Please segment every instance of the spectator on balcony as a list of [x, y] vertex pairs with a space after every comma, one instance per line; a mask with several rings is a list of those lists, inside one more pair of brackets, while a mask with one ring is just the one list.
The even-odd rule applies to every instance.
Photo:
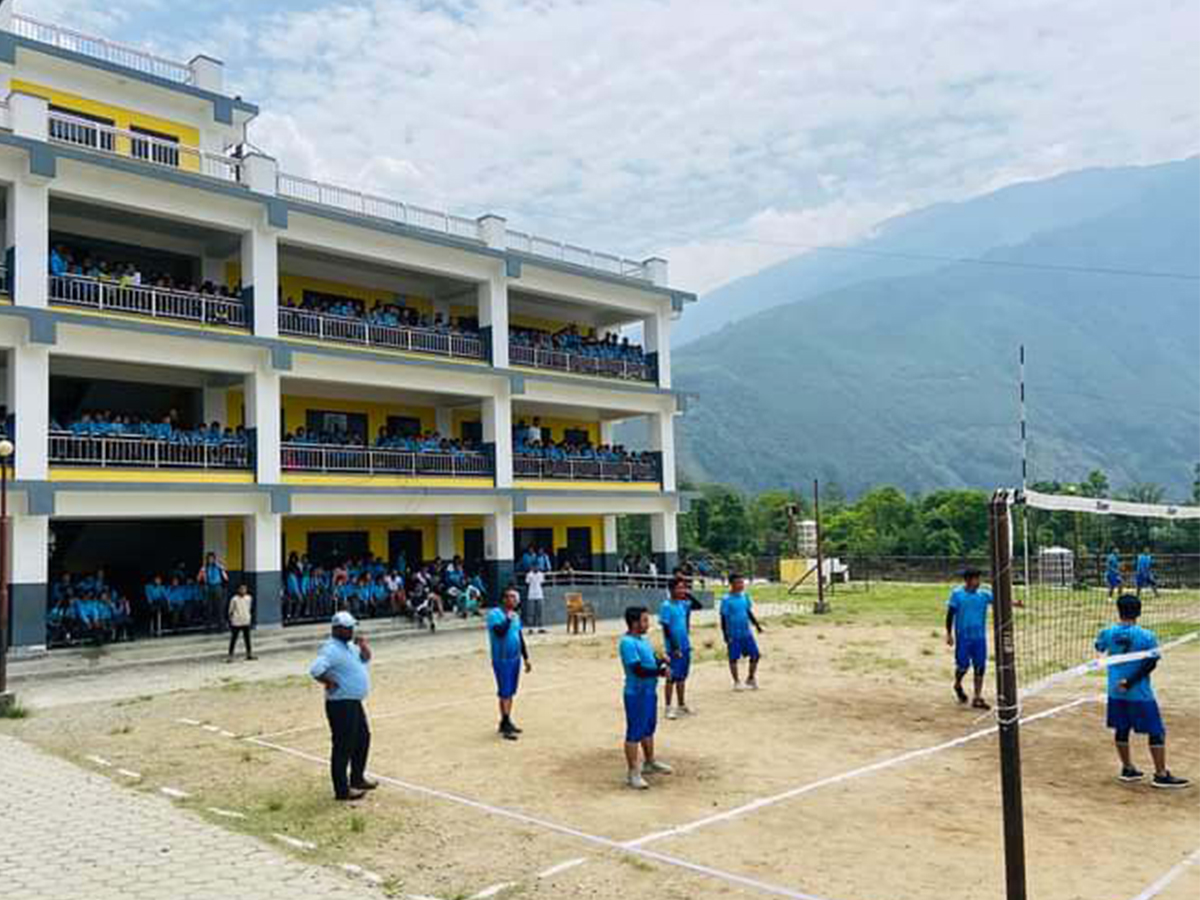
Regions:
[[68, 263], [69, 255], [66, 250], [61, 244], [51, 249], [49, 260], [49, 266], [50, 274], [54, 276], [61, 276], [67, 274], [69, 265]]

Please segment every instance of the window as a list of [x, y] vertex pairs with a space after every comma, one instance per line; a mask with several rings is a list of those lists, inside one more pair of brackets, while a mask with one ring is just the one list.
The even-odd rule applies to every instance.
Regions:
[[112, 152], [115, 148], [114, 120], [89, 114], [62, 107], [52, 105], [48, 108], [53, 113], [71, 117], [71, 121], [66, 121], [52, 116], [49, 125], [49, 132], [51, 139], [100, 149]]
[[585, 429], [576, 429], [568, 428], [564, 430], [564, 440], [569, 444], [580, 446], [590, 443], [590, 437], [589, 432]]
[[400, 416], [389, 416], [387, 420], [387, 429], [390, 435], [405, 438], [419, 436], [422, 432], [421, 422], [419, 418]]
[[482, 422], [476, 421], [467, 421], [461, 423], [461, 437], [464, 442], [479, 444], [483, 443], [483, 429]]
[[313, 410], [307, 410], [306, 415], [306, 429], [308, 433], [346, 435], [357, 443], [365, 443], [367, 435], [367, 415], [362, 413], [350, 413]]
[[178, 137], [135, 126], [131, 126], [131, 130], [134, 134], [143, 135], [148, 139], [142, 140], [136, 138], [132, 140], [131, 153], [136, 158], [148, 160], [158, 164], [179, 167]]

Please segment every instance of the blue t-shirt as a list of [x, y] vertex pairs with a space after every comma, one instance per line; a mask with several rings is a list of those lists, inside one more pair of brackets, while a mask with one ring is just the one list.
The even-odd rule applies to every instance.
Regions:
[[368, 695], [370, 687], [370, 677], [367, 662], [362, 660], [360, 650], [356, 644], [330, 637], [322, 646], [309, 671], [314, 678], [328, 674], [337, 684], [337, 689], [326, 692], [326, 699], [331, 701], [342, 700], [362, 700]]
[[738, 594], [727, 594], [722, 600], [720, 608], [720, 615], [725, 624], [727, 635], [730, 640], [742, 639], [751, 636], [750, 614], [752, 606], [751, 598], [746, 592]]
[[501, 607], [496, 607], [489, 611], [486, 620], [493, 662], [510, 661], [521, 657], [521, 633], [522, 627], [519, 614], [514, 612], [510, 626], [503, 637], [498, 637], [493, 629], [496, 626], [503, 626], [506, 620], [506, 613]]
[[[1159, 646], [1154, 633], [1137, 625], [1122, 623], [1102, 629], [1095, 642], [1095, 650], [1115, 655], [1153, 650]], [[1135, 675], [1142, 667], [1146, 660], [1136, 660], [1107, 666], [1108, 695], [1112, 698], [1146, 702], [1156, 700], [1149, 675], [1125, 691], [1118, 690], [1119, 682]]]
[[688, 601], [676, 601], [672, 599], [668, 599], [661, 604], [658, 615], [660, 624], [667, 636], [668, 649], [673, 650], [677, 649], [685, 652], [690, 649], [690, 640], [688, 631], [689, 605]]
[[955, 637], [959, 640], [987, 640], [987, 608], [993, 601], [993, 594], [988, 590], [980, 588], [973, 592], [967, 591], [965, 587], [958, 587], [952, 593], [948, 602], [948, 608], [954, 611]]
[[1110, 553], [1107, 558], [1106, 563], [1106, 569], [1108, 574], [1118, 574], [1120, 569], [1120, 557], [1115, 553]]
[[206, 564], [204, 569], [206, 585], [210, 587], [220, 587], [223, 581], [221, 568], [216, 564]]
[[1152, 555], [1144, 553], [1137, 556], [1136, 569], [1136, 574], [1143, 576], [1150, 574], [1152, 566]]
[[651, 644], [645, 637], [626, 634], [619, 641], [619, 652], [625, 675], [624, 693], [634, 695], [654, 693], [656, 689], [657, 677], [641, 677], [635, 673], [634, 667], [639, 664], [646, 669], [657, 672], [658, 664]]

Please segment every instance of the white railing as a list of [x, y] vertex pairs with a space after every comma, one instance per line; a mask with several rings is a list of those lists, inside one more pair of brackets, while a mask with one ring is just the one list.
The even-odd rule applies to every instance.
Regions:
[[372, 323], [366, 320], [313, 312], [283, 306], [279, 310], [279, 334], [396, 350], [472, 359], [484, 359], [486, 355], [482, 339], [475, 335]]
[[124, 285], [117, 281], [77, 275], [50, 275], [49, 280], [49, 299], [52, 304], [61, 304], [99, 310], [134, 314], [155, 318], [243, 328], [247, 327], [247, 314], [244, 302], [238, 299], [151, 286]]
[[596, 357], [560, 350], [540, 348], [510, 341], [509, 353], [511, 365], [523, 366], [627, 380], [652, 382], [656, 381], [655, 368], [648, 363]]
[[570, 587], [605, 586], [668, 589], [674, 580], [674, 576], [669, 574], [628, 573], [618, 572], [568, 571], [547, 572], [545, 585], [549, 587]]
[[11, 129], [11, 119], [9, 106], [6, 100], [0, 100], [0, 128]]
[[44, 22], [24, 15], [13, 13], [11, 30], [22, 37], [68, 50], [175, 82], [189, 84], [192, 79], [191, 69], [187, 64], [161, 57], [137, 48], [80, 32], [61, 26]]
[[80, 117], [53, 111], [49, 114], [48, 133], [51, 141], [136, 160], [142, 162], [199, 174], [227, 182], [238, 182], [240, 173], [240, 161], [234, 158], [203, 151], [198, 148], [144, 133], [119, 128]]
[[250, 465], [250, 451], [247, 443], [240, 441], [205, 443], [185, 443], [142, 436], [105, 436], [77, 435], [68, 431], [52, 431], [49, 435], [49, 463], [105, 468], [118, 467], [205, 469], [248, 469]]
[[661, 481], [659, 467], [655, 461], [611, 461], [576, 459], [556, 460], [533, 456], [514, 454], [513, 473], [515, 478], [533, 478], [543, 480], [571, 480], [651, 483]]
[[587, 268], [595, 269], [617, 275], [644, 280], [651, 280], [646, 266], [643, 262], [596, 251], [519, 231], [507, 230], [507, 249], [533, 256], [552, 259]]
[[424, 476], [469, 477], [491, 476], [494, 470], [490, 454], [477, 451], [439, 452], [409, 451], [369, 447], [290, 443], [281, 446], [281, 464], [284, 471]]
[[333, 184], [325, 183], [280, 172], [277, 177], [277, 194], [281, 196], [317, 205], [332, 207], [360, 216], [376, 218], [481, 242], [479, 223], [473, 219], [365, 193]]

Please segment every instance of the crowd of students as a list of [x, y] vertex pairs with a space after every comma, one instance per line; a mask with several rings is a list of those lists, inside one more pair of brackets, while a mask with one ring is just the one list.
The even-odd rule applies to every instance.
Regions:
[[231, 289], [225, 285], [206, 280], [199, 283], [189, 280], [180, 280], [167, 273], [157, 272], [143, 273], [134, 262], [110, 260], [84, 252], [76, 253], [64, 245], [57, 245], [51, 249], [49, 257], [49, 272], [55, 276], [71, 276], [92, 278], [126, 287], [145, 286], [222, 297], [232, 300], [242, 299], [242, 289], [240, 285]]
[[128, 598], [108, 582], [104, 569], [100, 568], [93, 572], [77, 575], [64, 574], [51, 588], [47, 614], [48, 639], [53, 645], [80, 641], [106, 642], [129, 637], [133, 620], [133, 608]]
[[249, 437], [244, 427], [223, 427], [218, 421], [193, 427], [183, 426], [177, 411], [173, 410], [158, 419], [136, 415], [116, 413], [110, 410], [86, 411], [78, 417], [62, 423], [52, 419], [49, 426], [52, 432], [67, 432], [77, 437], [139, 437], [164, 441], [175, 444], [247, 445]]
[[363, 321], [369, 324], [390, 327], [419, 329], [447, 334], [454, 333], [472, 335], [478, 335], [477, 320], [460, 316], [456, 321], [438, 312], [431, 316], [400, 303], [389, 303], [378, 299], [369, 309], [364, 301], [341, 297], [322, 297], [307, 293], [299, 304], [291, 297], [282, 300], [280, 306], [285, 309]]
[[578, 327], [573, 324], [557, 332], [528, 328], [510, 327], [510, 342], [515, 345], [541, 350], [560, 352], [602, 360], [621, 361], [644, 365], [647, 361], [642, 346], [631, 343], [627, 337], [618, 338], [614, 332], [600, 338], [582, 335]]
[[[446, 438], [434, 430], [412, 435], [404, 435], [381, 426], [371, 446], [376, 449], [381, 449], [413, 452], [462, 454], [477, 452], [481, 449], [477, 443], [463, 439]], [[283, 443], [303, 445], [346, 447], [367, 447], [367, 442], [362, 434], [349, 431], [319, 431], [301, 426], [293, 432], [287, 432], [283, 437]]]

